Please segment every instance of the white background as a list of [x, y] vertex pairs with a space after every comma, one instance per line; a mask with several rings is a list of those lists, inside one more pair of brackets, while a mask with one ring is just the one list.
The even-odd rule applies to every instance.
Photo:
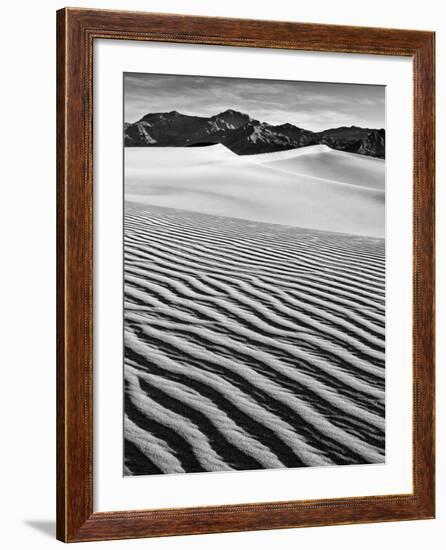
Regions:
[[[2, 213], [0, 217], [2, 241], [1, 300], [2, 310], [2, 435], [1, 536], [2, 546], [9, 549], [21, 548], [46, 549], [61, 544], [54, 541], [55, 460], [55, 11], [63, 2], [29, 2], [8, 3], [2, 10], [2, 115]], [[440, 153], [446, 146], [445, 121], [446, 72], [446, 14], [441, 1], [429, 0], [423, 2], [376, 0], [371, 3], [345, 0], [310, 2], [276, 0], [272, 2], [229, 0], [214, 2], [207, 0], [76, 1], [79, 6], [301, 21], [435, 30], [437, 34], [438, 154], [437, 188], [438, 280], [445, 279], [446, 194], [444, 185], [446, 162]], [[360, 549], [403, 547], [407, 550], [423, 547], [434, 549], [443, 548], [446, 534], [446, 448], [444, 434], [446, 430], [446, 378], [444, 371], [446, 352], [442, 329], [446, 322], [446, 296], [444, 283], [439, 285], [437, 306], [438, 346], [438, 408], [437, 415], [438, 449], [438, 520], [431, 521], [319, 528], [150, 540], [92, 543], [104, 548], [143, 548], [170, 549], [239, 548], [324, 548]]]

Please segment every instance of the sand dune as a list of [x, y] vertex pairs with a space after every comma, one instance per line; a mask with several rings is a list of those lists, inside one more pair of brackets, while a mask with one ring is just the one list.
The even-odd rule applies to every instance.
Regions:
[[383, 159], [334, 150], [325, 145], [314, 145], [295, 150], [249, 156], [252, 161], [263, 163], [270, 167], [286, 171], [301, 176], [309, 176], [379, 190], [384, 192], [385, 182], [385, 163]]
[[192, 148], [125, 148], [125, 349], [124, 458], [126, 475], [135, 475], [375, 463], [385, 461], [385, 312], [384, 161], [318, 146], [261, 155], [237, 156], [222, 145]]
[[325, 146], [313, 146], [290, 151], [248, 156], [237, 156], [220, 144], [215, 146], [191, 148], [125, 148], [126, 199], [141, 203], [184, 209], [204, 213], [346, 233], [379, 237], [384, 236], [384, 161], [353, 154], [334, 151]]
[[374, 463], [384, 462], [384, 239], [352, 236], [220, 216], [207, 215], [176, 209], [125, 203], [125, 472], [130, 475]]

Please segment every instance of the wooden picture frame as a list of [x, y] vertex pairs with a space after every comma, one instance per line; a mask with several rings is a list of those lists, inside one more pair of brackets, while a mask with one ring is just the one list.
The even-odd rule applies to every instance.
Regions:
[[[209, 533], [433, 518], [435, 505], [434, 444], [434, 43], [433, 32], [202, 17], [66, 8], [57, 12], [57, 539], [68, 542]], [[406, 494], [250, 504], [155, 510], [124, 510], [120, 512], [93, 512], [93, 254], [93, 148], [92, 143], [93, 41], [99, 39], [243, 46], [324, 52], [341, 52], [390, 56], [407, 56], [413, 60], [414, 125], [413, 238], [413, 493]]]

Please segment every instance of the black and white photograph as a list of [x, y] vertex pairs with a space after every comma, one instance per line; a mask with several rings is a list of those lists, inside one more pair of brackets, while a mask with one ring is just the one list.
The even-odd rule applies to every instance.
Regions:
[[377, 464], [385, 461], [385, 86], [356, 84], [137, 73], [123, 73], [124, 236], [124, 476], [129, 476]]

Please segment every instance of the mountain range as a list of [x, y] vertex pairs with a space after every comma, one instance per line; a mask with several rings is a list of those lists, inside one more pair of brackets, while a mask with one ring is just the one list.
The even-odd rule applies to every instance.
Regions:
[[192, 147], [212, 145], [220, 143], [238, 155], [247, 155], [279, 151], [298, 148], [310, 145], [324, 144], [334, 149], [379, 158], [385, 158], [385, 130], [365, 128], [355, 126], [334, 128], [318, 132], [312, 132], [289, 123], [274, 125], [253, 119], [247, 114], [230, 109], [210, 117], [193, 116], [182, 114], [176, 111], [146, 114], [137, 122], [124, 124], [124, 143], [126, 147]]

